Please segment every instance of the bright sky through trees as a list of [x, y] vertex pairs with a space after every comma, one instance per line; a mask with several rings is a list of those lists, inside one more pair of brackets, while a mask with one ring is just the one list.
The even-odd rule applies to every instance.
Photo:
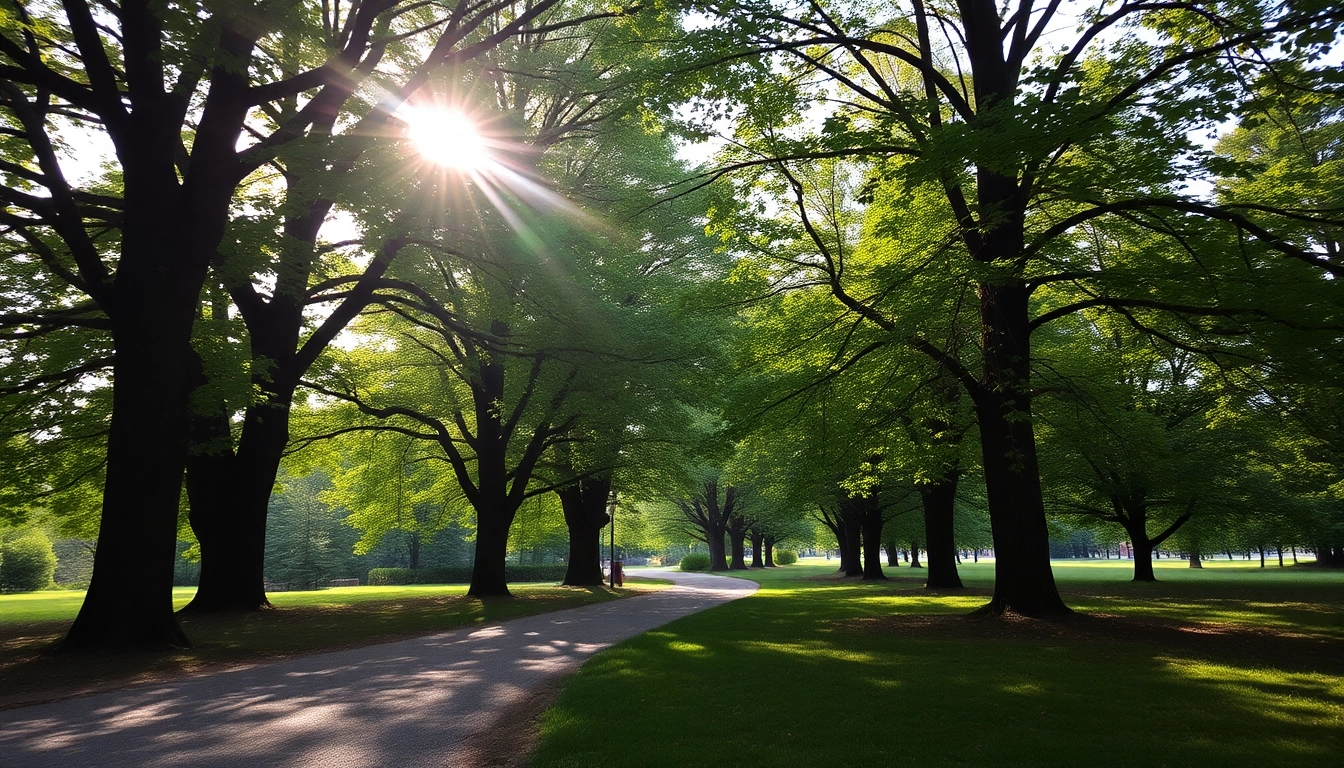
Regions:
[[417, 152], [426, 159], [438, 165], [465, 171], [479, 170], [493, 163], [486, 141], [470, 118], [460, 111], [438, 107], [408, 109], [405, 117], [408, 127], [408, 134]]

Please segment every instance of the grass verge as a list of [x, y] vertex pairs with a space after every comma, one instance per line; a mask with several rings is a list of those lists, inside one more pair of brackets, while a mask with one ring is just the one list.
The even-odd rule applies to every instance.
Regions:
[[1061, 564], [1055, 569], [1067, 602], [1089, 615], [1062, 624], [966, 618], [965, 613], [985, 601], [992, 578], [991, 563], [963, 568], [966, 590], [931, 595], [906, 567], [889, 571], [893, 582], [864, 583], [836, 578], [833, 564], [751, 573], [763, 585], [757, 595], [686, 618], [617, 646], [585, 664], [542, 720], [540, 745], [529, 763], [535, 768], [596, 765], [659, 766], [705, 765], [774, 768], [903, 764], [956, 765], [1187, 765], [1331, 763], [1344, 749], [1344, 574], [1300, 569], [1216, 568], [1205, 573], [1160, 569], [1157, 584], [1132, 584], [1127, 568]]
[[[336, 588], [312, 592], [284, 592], [270, 595], [275, 609], [248, 614], [180, 615], [181, 623], [195, 647], [172, 653], [139, 653], [52, 655], [50, 650], [66, 632], [82, 600], [83, 592], [52, 591], [0, 597], [0, 708], [168, 678], [178, 675], [308, 653], [359, 646], [616, 599], [656, 586], [635, 586], [613, 590], [530, 584], [510, 586], [514, 598], [483, 600], [466, 597], [466, 585], [432, 585]], [[174, 592], [175, 608], [186, 604], [195, 590], [179, 589]]]

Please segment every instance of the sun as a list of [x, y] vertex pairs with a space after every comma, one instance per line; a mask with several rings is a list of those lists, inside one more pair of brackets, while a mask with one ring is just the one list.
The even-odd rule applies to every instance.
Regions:
[[405, 118], [408, 128], [408, 135], [416, 151], [425, 159], [437, 165], [465, 171], [479, 170], [493, 162], [488, 145], [472, 120], [461, 111], [436, 107], [413, 109]]

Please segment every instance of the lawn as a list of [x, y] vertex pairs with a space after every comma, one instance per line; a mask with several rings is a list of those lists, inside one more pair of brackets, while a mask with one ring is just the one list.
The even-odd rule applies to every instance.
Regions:
[[992, 563], [967, 564], [962, 570], [967, 590], [930, 595], [906, 567], [888, 570], [892, 582], [866, 583], [834, 577], [835, 562], [750, 573], [763, 584], [757, 595], [675, 622], [596, 656], [574, 677], [542, 721], [542, 740], [530, 763], [535, 768], [594, 765], [803, 767], [902, 764], [955, 765], [1117, 765], [1334, 764], [1344, 751], [1344, 573], [1221, 561], [1199, 572], [1178, 561], [1160, 563], [1157, 584], [1132, 584], [1128, 562], [1057, 562], [1056, 573], [1067, 602], [1086, 615], [1060, 624], [968, 618], [963, 614], [984, 602], [992, 582]]
[[[84, 597], [81, 591], [57, 590], [0, 596], [0, 708], [95, 689], [166, 678], [174, 675], [286, 656], [368, 644], [610, 600], [656, 586], [635, 584], [623, 589], [557, 587], [552, 584], [513, 584], [513, 599], [481, 600], [465, 596], [467, 585], [432, 585], [336, 588], [306, 592], [282, 592], [269, 595], [276, 609], [243, 615], [179, 615], [194, 648], [173, 653], [96, 655], [53, 655], [49, 651], [69, 627]], [[195, 588], [174, 589], [174, 604], [178, 609], [190, 600]]]

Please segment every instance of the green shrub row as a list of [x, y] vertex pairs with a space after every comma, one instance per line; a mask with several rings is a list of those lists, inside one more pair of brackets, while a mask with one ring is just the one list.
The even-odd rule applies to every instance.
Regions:
[[790, 565], [797, 562], [798, 556], [796, 552], [788, 550], [776, 550], [773, 555], [773, 560], [776, 565]]
[[[469, 583], [471, 579], [472, 566], [453, 566], [418, 569], [398, 568], [376, 568], [369, 571], [367, 584], [373, 586], [393, 586], [419, 584], [446, 584]], [[506, 565], [506, 579], [511, 582], [527, 582], [562, 581], [567, 568], [564, 564], [538, 565], [511, 565]]]

